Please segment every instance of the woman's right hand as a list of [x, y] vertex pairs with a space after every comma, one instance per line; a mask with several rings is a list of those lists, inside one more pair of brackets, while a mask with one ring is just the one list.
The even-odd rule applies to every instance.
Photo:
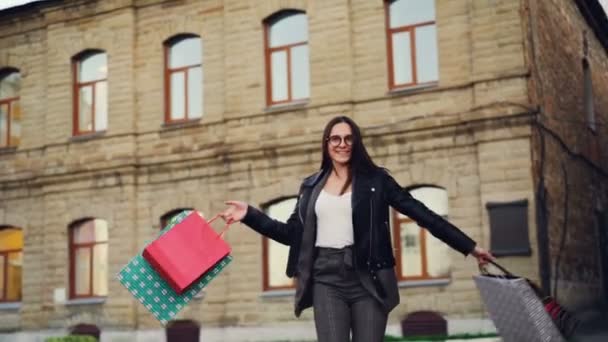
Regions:
[[241, 221], [245, 216], [248, 208], [248, 204], [244, 202], [238, 201], [226, 201], [225, 204], [229, 206], [228, 208], [219, 214], [224, 220], [227, 224], [231, 224], [235, 222]]

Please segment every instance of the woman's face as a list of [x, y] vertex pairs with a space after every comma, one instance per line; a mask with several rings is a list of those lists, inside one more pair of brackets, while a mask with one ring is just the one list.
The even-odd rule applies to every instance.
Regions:
[[353, 139], [351, 127], [347, 123], [341, 122], [333, 126], [327, 141], [327, 144], [329, 155], [334, 164], [340, 164], [345, 165], [349, 163], [351, 156]]

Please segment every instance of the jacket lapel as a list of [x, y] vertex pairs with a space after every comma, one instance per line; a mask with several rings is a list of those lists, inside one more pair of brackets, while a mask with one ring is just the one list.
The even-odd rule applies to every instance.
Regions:
[[353, 176], [353, 183], [352, 187], [353, 189], [353, 193], [351, 201], [352, 201], [351, 206], [354, 214], [356, 211], [357, 206], [361, 204], [364, 200], [369, 199], [370, 190], [370, 186], [371, 182], [369, 178], [364, 175], [360, 173], [355, 173]]

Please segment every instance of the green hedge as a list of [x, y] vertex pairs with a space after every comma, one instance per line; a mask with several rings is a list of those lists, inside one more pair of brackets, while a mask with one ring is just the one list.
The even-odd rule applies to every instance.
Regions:
[[95, 337], [82, 335], [68, 335], [70, 336], [60, 337], [52, 337], [45, 339], [45, 342], [97, 342], [97, 340]]

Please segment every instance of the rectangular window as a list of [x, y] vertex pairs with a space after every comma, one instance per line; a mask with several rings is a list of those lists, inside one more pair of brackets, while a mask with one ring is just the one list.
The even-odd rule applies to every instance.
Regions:
[[[400, 280], [412, 280], [445, 279], [450, 277], [451, 260], [449, 254], [449, 247], [444, 243], [429, 233], [425, 228], [420, 226], [412, 219], [393, 210], [392, 221], [392, 233], [395, 252], [397, 275]], [[442, 188], [427, 186], [416, 188], [410, 191], [412, 196], [436, 213], [447, 218], [448, 200], [447, 192]]]
[[108, 122], [107, 65], [107, 57], [106, 53], [98, 51], [87, 51], [74, 58], [73, 64], [74, 72], [74, 114], [73, 135], [81, 135], [104, 131], [107, 129]]
[[265, 21], [265, 41], [267, 91], [267, 105], [273, 105], [308, 99], [310, 95], [310, 76], [308, 38], [308, 28], [307, 17], [305, 13], [296, 11], [283, 11], [273, 15]]
[[430, 84], [437, 82], [439, 77], [438, 62], [437, 36], [435, 18], [435, 7], [434, 0], [395, 0], [386, 2], [386, 20], [389, 80], [389, 89], [396, 89], [419, 85]]
[[[290, 289], [294, 287], [294, 280], [286, 276], [285, 271], [288, 259], [289, 247], [267, 238], [263, 238], [262, 242], [263, 254], [263, 287], [264, 291], [282, 289]], [[272, 218], [285, 223], [293, 211], [298, 198], [289, 198], [274, 203], [267, 206], [265, 212]]]
[[592, 79], [592, 75], [589, 64], [587, 59], [584, 59], [583, 62], [584, 93], [583, 96], [584, 106], [584, 110], [589, 128], [594, 131], [596, 130], [596, 120], [594, 106], [593, 88]]
[[203, 114], [203, 77], [202, 54], [203, 49], [202, 42], [199, 36], [188, 34], [174, 37], [165, 42], [165, 112], [165, 123], [177, 123], [201, 118]]
[[497, 203], [489, 202], [485, 205], [488, 211], [490, 224], [490, 241], [491, 247], [490, 249], [495, 256], [527, 256], [531, 255], [531, 248], [529, 239], [528, 222], [528, 200], [522, 200], [518, 201]]
[[70, 298], [81, 298], [105, 296], [108, 294], [108, 238], [107, 223], [99, 219], [90, 219], [77, 223], [70, 227], [70, 277], [71, 281], [70, 292]]
[[22, 295], [22, 283], [23, 245], [23, 239], [22, 230], [15, 227], [5, 226], [0, 228], [0, 302], [20, 302]]
[[0, 148], [9, 147], [15, 147], [20, 144], [21, 130], [21, 123], [22, 117], [20, 102], [21, 78], [19, 70], [11, 68], [4, 68], [0, 73]]

